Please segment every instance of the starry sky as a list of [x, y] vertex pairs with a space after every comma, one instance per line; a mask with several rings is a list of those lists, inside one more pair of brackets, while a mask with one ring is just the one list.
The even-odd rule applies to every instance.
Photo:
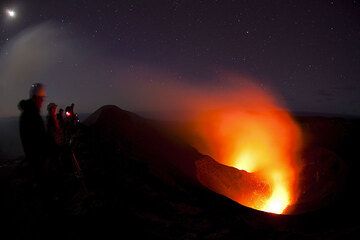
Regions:
[[[84, 1], [60, 1], [19, 0], [15, 1], [1, 1], [0, 24], [0, 117], [18, 115], [17, 102], [23, 98], [27, 98], [30, 84], [34, 82], [44, 82], [48, 93], [47, 102], [54, 102], [63, 107], [74, 102], [79, 112], [91, 112], [105, 104], [115, 104], [127, 110], [140, 111], [153, 111], [171, 108], [168, 97], [177, 95], [178, 101], [189, 97], [185, 89], [192, 89], [192, 93], [204, 89], [233, 89], [234, 82], [251, 81], [254, 85], [273, 92], [290, 111], [360, 115], [360, 1], [294, 0], [182, 1], [147, 0], [143, 1]], [[16, 18], [9, 18], [5, 9], [15, 9]], [[163, 103], [163, 108], [155, 109]]]

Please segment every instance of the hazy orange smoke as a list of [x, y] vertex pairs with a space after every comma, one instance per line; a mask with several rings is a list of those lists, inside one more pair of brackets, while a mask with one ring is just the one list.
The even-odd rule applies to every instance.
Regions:
[[[171, 119], [177, 121], [191, 122], [188, 127], [175, 130], [179, 137], [184, 139], [204, 154], [208, 155], [220, 163], [247, 171], [247, 175], [244, 171], [235, 172], [227, 168], [216, 173], [209, 170], [211, 166], [201, 166], [199, 180], [203, 185], [242, 204], [253, 208], [276, 213], [286, 213], [286, 207], [295, 203], [298, 195], [299, 158], [298, 153], [302, 144], [300, 130], [290, 115], [270, 93], [258, 87], [257, 81], [247, 77], [229, 72], [222, 72], [215, 81], [209, 81], [202, 85], [186, 84], [175, 80], [168, 76], [159, 74], [151, 79], [165, 80], [148, 83], [140, 81], [122, 86], [123, 94], [131, 93], [131, 96], [141, 96], [141, 101], [135, 98], [139, 108], [155, 110], [164, 114], [157, 117]], [[151, 72], [147, 75], [152, 76]]]
[[301, 135], [300, 130], [288, 112], [281, 108], [271, 96], [263, 91], [252, 87], [241, 91], [235, 95], [226, 97], [227, 105], [220, 100], [216, 103], [207, 103], [215, 106], [214, 111], [204, 111], [199, 114], [199, 119], [192, 127], [198, 138], [193, 144], [202, 152], [211, 156], [216, 160], [225, 165], [232, 166], [240, 170], [244, 170], [255, 175], [269, 186], [270, 191], [259, 189], [247, 195], [253, 199], [246, 199], [247, 193], [238, 194], [244, 197], [234, 199], [240, 203], [256, 209], [276, 213], [283, 213], [288, 205], [295, 204], [298, 190], [297, 181], [299, 172], [298, 161], [298, 155], [301, 145]]

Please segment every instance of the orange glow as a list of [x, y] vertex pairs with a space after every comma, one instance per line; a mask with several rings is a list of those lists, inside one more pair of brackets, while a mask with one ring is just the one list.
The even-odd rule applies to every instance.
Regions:
[[283, 179], [283, 178], [285, 174], [283, 174], [279, 173], [278, 176], [272, 176], [272, 183], [273, 187], [271, 196], [270, 197], [266, 202], [262, 210], [269, 212], [277, 213], [279, 214], [283, 212], [286, 207], [290, 204], [290, 198], [291, 190], [290, 192], [286, 183], [286, 179]]
[[[227, 196], [242, 204], [260, 210], [279, 214], [286, 213], [286, 208], [297, 201], [298, 190], [299, 158], [298, 153], [301, 146], [301, 135], [300, 130], [288, 112], [278, 106], [273, 98], [261, 90], [254, 89], [241, 93], [247, 101], [242, 101], [217, 111], [200, 113], [200, 120], [195, 128], [202, 141], [195, 144], [201, 152], [208, 154], [221, 163], [250, 173], [258, 178], [261, 183], [265, 182], [268, 188], [241, 188], [252, 192], [231, 193]], [[225, 196], [228, 192], [220, 190]]]

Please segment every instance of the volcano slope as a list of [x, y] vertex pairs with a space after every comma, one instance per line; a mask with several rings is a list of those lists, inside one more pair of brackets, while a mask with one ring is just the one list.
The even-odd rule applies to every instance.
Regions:
[[342, 239], [357, 238], [360, 234], [359, 207], [357, 194], [358, 184], [358, 152], [359, 121], [330, 118], [317, 118], [305, 117], [297, 119], [304, 130], [306, 143], [302, 156], [304, 163], [301, 180], [302, 188], [297, 205], [290, 207], [294, 215], [275, 215], [247, 208], [223, 196], [244, 190], [249, 191], [257, 181], [246, 173], [220, 164], [162, 129], [162, 124], [148, 120], [114, 106], [104, 106], [88, 117], [80, 127], [76, 135], [74, 147], [75, 153], [82, 167], [85, 182], [88, 192], [84, 192], [79, 182], [70, 174], [62, 176], [61, 182], [51, 189], [55, 198], [45, 205], [44, 196], [32, 186], [19, 169], [18, 161], [6, 162], [1, 169], [1, 195], [6, 196], [0, 201], [5, 222], [1, 227], [14, 239], [60, 239], [119, 238], [132, 239], [136, 237], [151, 239], [231, 239], [237, 238], [254, 239]]

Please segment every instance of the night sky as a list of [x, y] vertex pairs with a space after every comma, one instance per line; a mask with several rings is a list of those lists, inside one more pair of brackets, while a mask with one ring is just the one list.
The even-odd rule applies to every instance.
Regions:
[[[44, 82], [48, 91], [47, 103], [53, 101], [62, 107], [74, 102], [79, 112], [91, 112], [105, 104], [115, 104], [124, 109], [136, 111], [155, 111], [158, 102], [168, 102], [167, 96], [179, 93], [178, 99], [186, 98], [187, 94], [181, 95], [186, 88], [205, 89], [226, 89], [231, 87], [227, 76], [231, 75], [231, 82], [247, 78], [259, 87], [273, 92], [289, 110], [293, 111], [360, 115], [360, 1], [325, 1], [299, 1], [252, 0], [244, 1], [105, 1], [54, 1], [21, 0], [17, 1], [1, 1], [0, 26], [0, 116], [18, 116], [18, 100], [28, 97], [28, 90], [31, 82]], [[11, 19], [5, 9], [14, 9], [16, 16]], [[176, 89], [170, 94], [168, 88]], [[181, 90], [177, 91], [175, 86], [180, 86]]]

